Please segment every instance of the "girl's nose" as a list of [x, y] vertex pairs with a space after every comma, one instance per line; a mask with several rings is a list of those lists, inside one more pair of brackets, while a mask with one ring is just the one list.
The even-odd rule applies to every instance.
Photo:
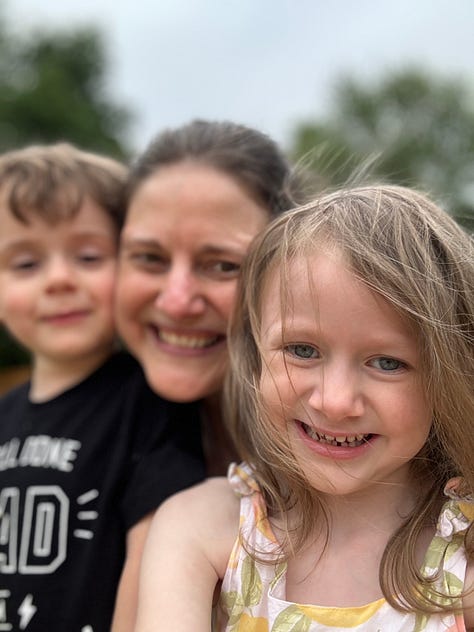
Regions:
[[344, 370], [339, 367], [325, 367], [320, 368], [321, 372], [317, 383], [313, 389], [309, 401], [310, 406], [323, 413], [328, 420], [336, 422], [359, 417], [363, 414], [364, 409], [363, 398], [360, 382], [356, 370]]
[[201, 282], [192, 271], [186, 268], [176, 267], [170, 270], [168, 274], [163, 277], [163, 282], [156, 298], [155, 304], [157, 308], [166, 314], [169, 318], [180, 319], [198, 316], [205, 310], [206, 301], [202, 291]]

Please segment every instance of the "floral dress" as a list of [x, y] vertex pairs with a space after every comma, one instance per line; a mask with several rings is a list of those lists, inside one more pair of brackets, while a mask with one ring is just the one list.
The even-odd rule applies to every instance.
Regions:
[[[462, 614], [444, 615], [421, 615], [399, 612], [390, 606], [384, 598], [360, 607], [327, 607], [299, 604], [286, 601], [286, 563], [270, 564], [253, 560], [242, 544], [243, 541], [274, 560], [277, 542], [266, 514], [266, 509], [262, 494], [247, 465], [232, 464], [229, 469], [228, 479], [232, 488], [241, 499], [240, 518], [241, 534], [234, 545], [222, 585], [219, 602], [214, 613], [213, 632], [313, 632], [347, 630], [358, 632], [466, 632]], [[423, 573], [428, 576], [441, 572], [439, 583], [445, 593], [454, 596], [459, 596], [463, 588], [466, 565], [466, 559], [463, 543], [463, 535], [474, 518], [474, 502], [468, 498], [460, 498], [457, 494], [461, 479], [453, 479], [446, 484], [445, 492], [449, 499], [444, 505], [439, 517], [436, 532], [428, 548], [423, 565]]]

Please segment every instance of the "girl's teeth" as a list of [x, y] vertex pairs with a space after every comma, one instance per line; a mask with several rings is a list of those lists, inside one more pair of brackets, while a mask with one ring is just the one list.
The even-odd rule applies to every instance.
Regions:
[[361, 445], [368, 439], [370, 435], [366, 434], [331, 436], [323, 433], [319, 433], [310, 426], [306, 424], [303, 424], [303, 428], [310, 438], [322, 443], [342, 447], [356, 447]]

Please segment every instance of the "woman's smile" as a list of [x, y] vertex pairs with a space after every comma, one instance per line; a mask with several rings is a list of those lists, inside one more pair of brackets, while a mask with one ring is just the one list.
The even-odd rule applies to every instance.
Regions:
[[198, 351], [206, 350], [219, 344], [226, 342], [226, 335], [216, 334], [208, 334], [200, 332], [173, 330], [154, 325], [150, 325], [150, 330], [156, 339], [157, 343], [162, 343], [161, 346], [171, 352], [180, 351]]

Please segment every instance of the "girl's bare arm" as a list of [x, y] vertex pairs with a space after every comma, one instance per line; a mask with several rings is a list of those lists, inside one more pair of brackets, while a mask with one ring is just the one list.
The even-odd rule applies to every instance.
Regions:
[[230, 489], [226, 480], [215, 478], [176, 495], [163, 504], [154, 517], [143, 555], [139, 591], [138, 615], [135, 632], [190, 632], [210, 632], [211, 614], [214, 591], [219, 580], [223, 577], [231, 550], [238, 533], [239, 521], [239, 502]]

